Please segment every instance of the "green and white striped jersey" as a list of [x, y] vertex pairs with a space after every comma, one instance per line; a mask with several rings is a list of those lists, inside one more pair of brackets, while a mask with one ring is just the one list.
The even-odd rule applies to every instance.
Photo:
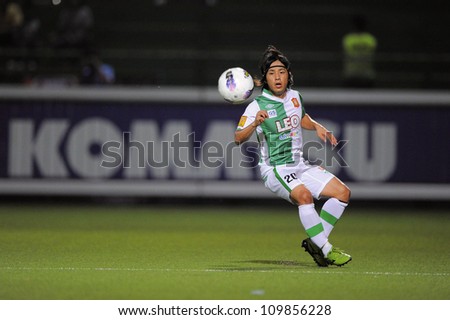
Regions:
[[288, 90], [286, 96], [282, 99], [272, 95], [269, 90], [264, 89], [261, 95], [249, 104], [241, 118], [238, 125], [237, 130], [241, 130], [254, 122], [256, 115], [259, 110], [266, 110], [269, 116], [256, 130], [258, 141], [260, 145], [260, 164], [273, 166], [286, 164], [297, 163], [302, 156], [302, 146], [303, 140], [302, 135], [301, 120], [305, 114], [301, 95], [296, 90]]

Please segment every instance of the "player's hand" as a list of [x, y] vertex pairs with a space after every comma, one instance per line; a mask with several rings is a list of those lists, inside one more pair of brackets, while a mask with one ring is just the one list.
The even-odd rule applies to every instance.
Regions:
[[253, 125], [253, 127], [256, 127], [265, 121], [266, 118], [268, 118], [268, 114], [266, 110], [261, 110], [257, 112]]
[[337, 141], [336, 137], [332, 134], [332, 132], [328, 130], [324, 127], [322, 126], [318, 126], [316, 129], [317, 134], [320, 139], [326, 143], [327, 138], [333, 146], [336, 146], [338, 142]]

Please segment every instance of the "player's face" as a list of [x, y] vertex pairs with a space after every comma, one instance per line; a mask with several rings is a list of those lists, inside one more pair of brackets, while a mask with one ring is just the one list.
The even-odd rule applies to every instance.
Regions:
[[289, 72], [281, 62], [282, 61], [276, 60], [270, 66], [266, 76], [267, 83], [270, 90], [274, 95], [280, 98], [284, 98], [288, 84], [289, 76]]

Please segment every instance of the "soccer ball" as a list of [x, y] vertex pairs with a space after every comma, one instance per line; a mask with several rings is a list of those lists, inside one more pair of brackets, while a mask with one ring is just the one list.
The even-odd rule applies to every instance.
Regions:
[[221, 74], [218, 81], [218, 90], [222, 97], [227, 101], [233, 104], [238, 104], [242, 103], [250, 97], [252, 93], [254, 88], [254, 84], [253, 79], [249, 73], [245, 70], [239, 67], [234, 67], [228, 69]]

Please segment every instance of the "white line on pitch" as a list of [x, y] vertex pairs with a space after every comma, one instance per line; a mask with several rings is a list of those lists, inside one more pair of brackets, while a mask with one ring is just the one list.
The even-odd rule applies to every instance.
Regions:
[[353, 275], [357, 274], [361, 275], [378, 276], [429, 276], [446, 277], [450, 276], [450, 273], [432, 273], [410, 272], [381, 272], [373, 271], [359, 272], [332, 270], [309, 270], [291, 269], [287, 270], [279, 269], [273, 269], [269, 270], [265, 269], [243, 269], [235, 268], [213, 269], [215, 268], [207, 269], [185, 269], [163, 268], [124, 268], [102, 267], [56, 267], [58, 268], [50, 267], [0, 267], [0, 270], [23, 271], [101, 271], [117, 271], [140, 272], [194, 272], [225, 273], [230, 272], [253, 273], [288, 273], [311, 274], [348, 274]]

